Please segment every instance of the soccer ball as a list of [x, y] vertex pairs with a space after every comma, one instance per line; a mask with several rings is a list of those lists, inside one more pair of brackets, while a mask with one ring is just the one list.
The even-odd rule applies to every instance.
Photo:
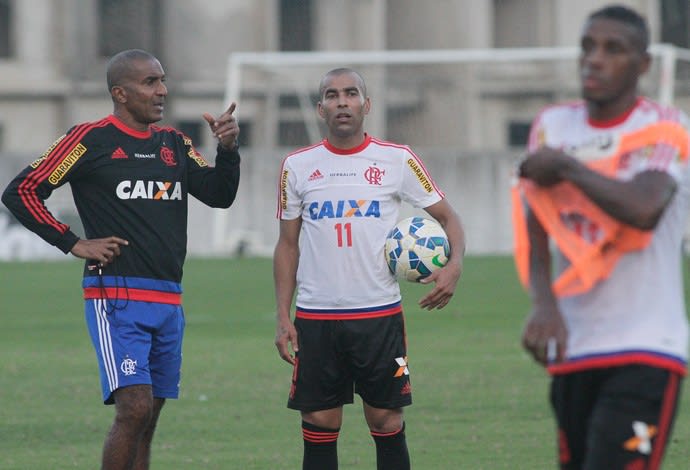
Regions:
[[386, 238], [384, 252], [386, 262], [393, 275], [399, 280], [416, 282], [428, 276], [434, 271], [447, 263], [450, 252], [450, 245], [446, 234], [442, 227], [436, 222], [422, 217], [417, 216], [404, 219], [399, 222], [391, 229]]

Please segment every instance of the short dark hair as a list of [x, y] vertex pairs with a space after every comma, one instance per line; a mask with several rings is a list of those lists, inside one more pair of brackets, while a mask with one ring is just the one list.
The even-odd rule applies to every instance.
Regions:
[[150, 53], [140, 49], [132, 49], [119, 52], [108, 61], [106, 69], [106, 79], [109, 92], [115, 86], [121, 85], [124, 79], [129, 76], [132, 70], [131, 63], [138, 60], [157, 60], [157, 58]]
[[599, 19], [609, 19], [621, 22], [635, 30], [639, 46], [643, 52], [647, 51], [650, 40], [649, 30], [646, 19], [634, 10], [623, 5], [610, 5], [595, 11], [588, 16], [588, 20]]

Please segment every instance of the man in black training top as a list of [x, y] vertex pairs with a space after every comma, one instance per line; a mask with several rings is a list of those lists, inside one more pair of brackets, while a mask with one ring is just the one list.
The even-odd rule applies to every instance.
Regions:
[[[187, 136], [172, 128], [152, 125], [162, 119], [167, 93], [163, 68], [154, 56], [142, 50], [126, 50], [112, 57], [107, 66], [107, 83], [114, 106], [113, 113], [99, 121], [76, 125], [51, 145], [47, 151], [12, 180], [4, 192], [1, 200], [27, 228], [64, 252], [86, 260], [83, 281], [86, 321], [98, 357], [104, 402], [115, 405], [116, 416], [103, 448], [102, 469], [148, 469], [151, 443], [161, 408], [167, 398], [177, 398], [180, 378], [181, 346], [185, 322], [181, 302], [181, 277], [186, 253], [188, 194], [210, 206], [228, 208], [236, 197], [240, 175], [237, 139], [239, 128], [233, 114], [235, 103], [217, 118], [207, 114], [203, 115], [218, 142], [215, 168], [208, 165]], [[87, 238], [81, 239], [47, 210], [44, 202], [55, 189], [69, 182]]]

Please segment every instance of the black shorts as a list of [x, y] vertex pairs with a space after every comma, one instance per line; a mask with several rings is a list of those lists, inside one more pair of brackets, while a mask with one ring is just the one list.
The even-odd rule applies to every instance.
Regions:
[[294, 323], [298, 333], [298, 348], [288, 403], [288, 407], [306, 412], [336, 408], [353, 402], [353, 391], [359, 394], [364, 402], [376, 408], [392, 409], [410, 405], [412, 401], [409, 371], [407, 364], [407, 354], [404, 318], [402, 313], [378, 318], [350, 320], [314, 320], [297, 318]]
[[551, 402], [556, 416], [558, 427], [560, 468], [564, 470], [635, 469], [655, 470], [660, 468], [665, 449], [669, 440], [680, 392], [681, 377], [675, 372], [643, 365], [626, 366], [586, 371], [554, 376], [551, 386]]

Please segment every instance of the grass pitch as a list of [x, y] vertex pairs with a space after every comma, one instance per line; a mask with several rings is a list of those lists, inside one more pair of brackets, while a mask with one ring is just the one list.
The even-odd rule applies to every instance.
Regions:
[[[547, 400], [548, 376], [522, 352], [518, 341], [529, 304], [516, 280], [511, 259], [506, 257], [468, 257], [459, 289], [450, 305], [441, 311], [421, 311], [415, 303], [428, 288], [412, 284], [403, 285], [414, 405], [406, 409], [407, 433], [413, 468], [420, 470], [446, 470], [555, 469], [556, 458], [554, 426]], [[270, 259], [191, 259], [186, 264], [184, 304], [187, 319], [181, 397], [166, 404], [153, 445], [152, 470], [223, 469], [301, 469], [302, 445], [298, 413], [285, 408], [292, 368], [279, 358], [273, 344], [275, 322]], [[95, 358], [84, 323], [80, 286], [81, 264], [76, 260], [53, 263], [0, 263], [0, 470], [98, 469], [103, 439], [111, 422], [113, 409], [102, 405]], [[359, 399], [347, 407], [339, 441], [340, 469], [375, 469], [374, 446], [363, 418]], [[690, 459], [690, 396], [686, 382], [672, 442], [665, 460], [665, 470], [687, 470]]]

